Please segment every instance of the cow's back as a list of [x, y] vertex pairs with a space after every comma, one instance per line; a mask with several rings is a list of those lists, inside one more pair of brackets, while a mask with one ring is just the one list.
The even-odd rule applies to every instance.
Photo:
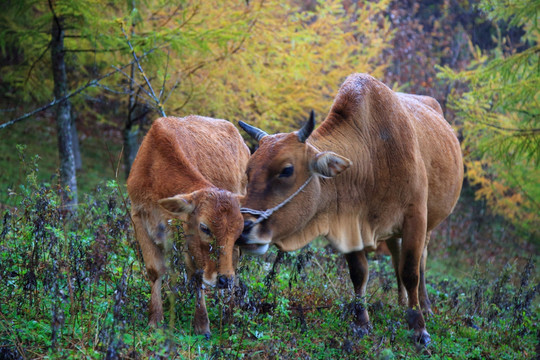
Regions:
[[429, 184], [428, 195], [428, 230], [432, 229], [449, 215], [457, 202], [462, 187], [463, 171], [462, 155], [459, 142], [451, 127], [442, 115], [442, 111], [436, 100], [431, 97], [397, 93], [404, 106], [411, 114], [411, 118], [415, 128], [420, 150], [427, 174]]
[[128, 191], [133, 202], [140, 203], [156, 202], [160, 199], [194, 191], [207, 186], [214, 186], [235, 193], [244, 193], [246, 184], [245, 175], [245, 169], [249, 156], [249, 150], [235, 127], [228, 121], [192, 115], [184, 118], [168, 117], [157, 119], [145, 137], [134, 162], [128, 180]]
[[[309, 142], [320, 151], [333, 151], [350, 159], [353, 164], [350, 169], [334, 179], [326, 182], [335, 184], [339, 213], [330, 232], [330, 239], [334, 233], [337, 246], [344, 252], [366, 248], [374, 249], [377, 241], [399, 234], [402, 221], [408, 204], [424, 197], [427, 203], [428, 231], [442, 221], [452, 210], [459, 195], [463, 173], [460, 148], [452, 129], [442, 116], [442, 111], [434, 98], [397, 93], [367, 74], [355, 74], [348, 77], [338, 94], [327, 118], [313, 133]], [[347, 243], [348, 239], [359, 239], [360, 243]]]
[[229, 121], [192, 115], [184, 118], [166, 118], [166, 122], [173, 136], [177, 139], [179, 146], [194, 170], [198, 171], [204, 178], [217, 187], [235, 193], [244, 193], [246, 183], [245, 170], [250, 153], [237, 129]]

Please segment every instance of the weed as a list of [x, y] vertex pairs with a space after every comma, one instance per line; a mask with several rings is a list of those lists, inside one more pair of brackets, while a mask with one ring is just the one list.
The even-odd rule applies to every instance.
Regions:
[[[122, 194], [123, 185], [109, 180], [81, 198], [77, 214], [67, 219], [61, 208], [56, 183], [39, 183], [37, 174], [37, 158], [23, 157], [24, 183], [11, 193], [17, 206], [3, 211], [0, 224], [0, 359], [58, 358], [141, 359], [349, 359], [365, 358], [381, 359], [428, 358], [411, 343], [404, 310], [398, 306], [395, 275], [389, 257], [370, 257], [370, 280], [366, 297], [361, 299], [354, 298], [346, 263], [341, 255], [319, 239], [299, 252], [285, 253], [272, 249], [263, 257], [241, 257], [237, 271], [238, 283], [231, 291], [208, 291], [207, 303], [213, 334], [210, 340], [191, 334], [197, 275], [188, 281], [183, 261], [184, 239], [181, 223], [170, 223], [174, 235], [163, 288], [166, 324], [158, 329], [147, 329], [147, 304], [150, 292], [141, 255], [133, 235], [128, 207]], [[441, 239], [440, 233], [435, 235], [428, 265], [428, 288], [434, 315], [427, 317], [427, 329], [432, 334], [431, 357], [435, 359], [454, 358], [514, 359], [535, 357], [537, 351], [539, 310], [538, 303], [537, 257], [511, 261], [495, 264], [478, 257], [473, 263], [464, 255], [472, 250], [471, 245], [463, 246], [462, 228], [455, 222]], [[354, 315], [366, 307], [369, 313], [372, 327], [369, 333], [354, 334]]]

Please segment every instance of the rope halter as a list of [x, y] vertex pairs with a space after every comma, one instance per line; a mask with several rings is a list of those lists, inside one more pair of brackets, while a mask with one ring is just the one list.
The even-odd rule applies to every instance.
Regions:
[[282, 202], [276, 206], [270, 209], [264, 210], [256, 210], [248, 208], [241, 208], [239, 212], [259, 216], [257, 220], [253, 222], [253, 226], [267, 219], [275, 212], [281, 208], [289, 202], [305, 188], [309, 184], [312, 179], [314, 175], [312, 174], [295, 192]]

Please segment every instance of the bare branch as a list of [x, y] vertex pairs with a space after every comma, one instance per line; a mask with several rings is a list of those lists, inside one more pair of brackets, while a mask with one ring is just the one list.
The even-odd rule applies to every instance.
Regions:
[[40, 61], [49, 49], [51, 45], [51, 42], [49, 41], [46, 47], [37, 59], [31, 65], [25, 80], [24, 83], [26, 85], [36, 64]]
[[102, 53], [107, 52], [124, 51], [128, 49], [129, 48], [116, 48], [114, 49], [65, 49], [64, 52], [67, 53], [80, 53], [85, 52]]
[[165, 72], [163, 76], [163, 81], [162, 86], [160, 90], [159, 99], [161, 103], [161, 101], [165, 87], [169, 64], [170, 56], [170, 52], [168, 49], [167, 54], [167, 60], [165, 70]]
[[[102, 76], [87, 82], [86, 84], [76, 90], [71, 92], [65, 96], [59, 99], [55, 99], [49, 103], [42, 106], [36, 109], [17, 118], [4, 123], [0, 124], [0, 130], [10, 126], [16, 123], [26, 119], [40, 112], [50, 108], [80, 93], [86, 89], [90, 87], [97, 86], [99, 82], [115, 74], [125, 68], [135, 63], [135, 59], [129, 63], [118, 68]], [[141, 57], [145, 57], [156, 49], [151, 49]]]
[[163, 107], [155, 93], [151, 84], [143, 70], [135, 51], [133, 47], [125, 30], [123, 23], [121, 25], [121, 29], [128, 44], [130, 48], [136, 64], [148, 87], [151, 94], [152, 99], [154, 100], [158, 108], [158, 110], [161, 116], [165, 117], [166, 115], [163, 109]]
[[494, 128], [499, 130], [517, 133], [520, 133], [520, 135], [533, 135], [537, 133], [540, 133], [540, 128], [521, 129], [519, 128], [511, 128], [505, 127], [491, 123], [483, 121], [478, 121], [479, 123], [488, 127]]
[[129, 95], [133, 93], [128, 90], [124, 90], [118, 91], [120, 90], [115, 90], [109, 87], [98, 83], [99, 84], [95, 85], [111, 93], [118, 95]]
[[[152, 94], [151, 94], [145, 89], [143, 85], [139, 84], [135, 79], [123, 71], [121, 69], [117, 68], [118, 71], [127, 78], [140, 88], [146, 95], [152, 99], [153, 98]], [[135, 61], [134, 59], [133, 64]]]
[[[194, 85], [190, 75], [188, 78], [190, 81], [190, 86], [191, 84], [190, 91], [183, 104], [175, 109], [175, 112], [178, 112], [182, 110], [187, 104], [191, 99], [194, 92]], [[174, 88], [173, 88], [169, 94], [169, 97], [174, 89]]]

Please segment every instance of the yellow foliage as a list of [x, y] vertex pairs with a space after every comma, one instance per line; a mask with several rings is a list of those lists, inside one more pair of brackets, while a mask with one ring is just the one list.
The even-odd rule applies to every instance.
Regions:
[[[381, 62], [382, 52], [389, 42], [390, 32], [388, 23], [380, 14], [386, 8], [388, 1], [360, 3], [358, 9], [349, 8], [348, 12], [344, 9], [341, 1], [320, 2], [315, 11], [302, 11], [288, 2], [270, 0], [251, 4], [250, 9], [253, 21], [249, 30], [250, 35], [243, 40], [240, 51], [198, 72], [193, 81], [198, 89], [194, 91], [192, 99], [182, 111], [225, 118], [235, 122], [239, 120], [247, 121], [268, 131], [289, 131], [313, 109], [318, 113], [319, 119], [328, 111], [339, 86], [346, 76], [355, 72], [367, 72], [377, 77], [382, 77], [384, 66]], [[233, 8], [242, 6], [238, 2], [228, 3]]]
[[[512, 222], [518, 222], [522, 224], [536, 225], [540, 224], [540, 219], [537, 212], [533, 211], [526, 211], [526, 209], [533, 209], [537, 206], [532, 198], [524, 197], [520, 191], [515, 189], [519, 187], [519, 183], [508, 183], [508, 177], [504, 176], [498, 176], [494, 168], [495, 161], [490, 157], [486, 155], [482, 160], [475, 160], [470, 157], [466, 156], [464, 160], [466, 169], [466, 176], [470, 183], [477, 188], [475, 194], [476, 200], [485, 200], [488, 207], [493, 213], [503, 216]], [[534, 178], [525, 180], [536, 182], [540, 181], [539, 171], [537, 170], [532, 172]]]

